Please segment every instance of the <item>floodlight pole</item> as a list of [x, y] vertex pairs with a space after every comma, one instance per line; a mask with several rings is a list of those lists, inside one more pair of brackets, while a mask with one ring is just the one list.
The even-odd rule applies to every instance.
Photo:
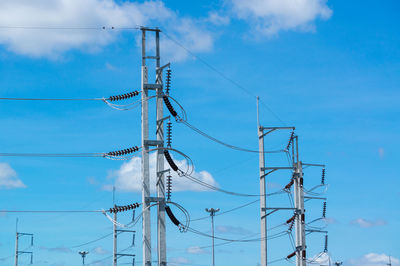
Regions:
[[212, 209], [205, 208], [206, 212], [209, 212], [211, 217], [212, 233], [212, 265], [215, 266], [215, 259], [214, 242], [214, 219], [215, 213], [219, 211], [221, 209], [217, 208], [218, 209], [210, 208]]

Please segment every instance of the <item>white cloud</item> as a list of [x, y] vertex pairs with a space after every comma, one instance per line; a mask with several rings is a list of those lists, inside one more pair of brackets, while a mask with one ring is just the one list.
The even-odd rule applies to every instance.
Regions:
[[[108, 178], [114, 179], [116, 189], [126, 191], [141, 192], [142, 185], [141, 176], [141, 157], [134, 157], [129, 162], [123, 163], [119, 169], [110, 173]], [[207, 191], [208, 189], [183, 177], [179, 176], [175, 172], [171, 170], [172, 182], [172, 191]], [[194, 172], [192, 175], [192, 176], [206, 183], [216, 186], [218, 185], [210, 173], [206, 171]], [[156, 153], [152, 153], [150, 156], [150, 185], [154, 192], [156, 181], [156, 177], [155, 173], [156, 169]], [[181, 169], [186, 170], [188, 165], [185, 160], [174, 160], [177, 166]], [[108, 189], [112, 188], [112, 186], [108, 185], [103, 188]], [[165, 168], [169, 167], [167, 162], [165, 160]]]
[[363, 228], [368, 228], [373, 227], [386, 225], [387, 223], [386, 221], [379, 219], [374, 221], [368, 220], [362, 218], [358, 218], [358, 219], [351, 221], [351, 224], [357, 225]]
[[[201, 28], [196, 21], [190, 18], [179, 18], [176, 12], [166, 7], [162, 1], [146, 1], [142, 2], [128, 1], [121, 3], [111, 0], [34, 0], [1, 0], [0, 5], [0, 26], [57, 27], [112, 27], [130, 27], [140, 25], [153, 25], [167, 28], [169, 34], [194, 52], [202, 52], [212, 50], [213, 40], [211, 33]], [[1, 28], [0, 33], [0, 43], [15, 53], [35, 57], [59, 58], [66, 51], [77, 49], [87, 51], [96, 51], [116, 40], [119, 30], [69, 30], [17, 29]], [[187, 54], [180, 48], [169, 57], [178, 60], [187, 59]], [[170, 41], [165, 42], [171, 46], [178, 48]]]
[[97, 254], [102, 255], [110, 253], [109, 251], [104, 249], [105, 248], [99, 247], [97, 247], [93, 249], [92, 252], [93, 253]]
[[187, 253], [192, 254], [204, 254], [208, 252], [202, 248], [198, 246], [193, 246], [186, 249]]
[[175, 257], [170, 259], [168, 264], [172, 266], [186, 265], [190, 263], [190, 262], [187, 258], [181, 257]]
[[[357, 259], [353, 259], [349, 260], [349, 264], [351, 265], [358, 266], [370, 266], [387, 265], [389, 262], [389, 256], [385, 254], [369, 253]], [[392, 265], [400, 265], [400, 260], [397, 258], [391, 257], [391, 261]]]
[[313, 264], [320, 265], [332, 265], [328, 262], [332, 261], [328, 253], [325, 253], [323, 252], [316, 255], [312, 258]]
[[3, 188], [7, 189], [20, 188], [25, 188], [26, 186], [17, 176], [17, 174], [14, 169], [11, 168], [9, 164], [5, 163], [0, 163], [0, 189]]
[[295, 30], [310, 31], [314, 29], [314, 22], [319, 18], [324, 19], [328, 19], [332, 16], [332, 11], [326, 4], [327, 0], [245, 0], [228, 0], [231, 4], [234, 15], [251, 23], [255, 30], [265, 35], [270, 36], [276, 34], [280, 31]]
[[251, 234], [251, 231], [248, 230], [244, 228], [239, 226], [240, 227], [232, 226], [216, 226], [216, 232], [222, 234], [231, 234], [242, 235], [246, 235]]
[[228, 25], [230, 22], [230, 18], [227, 16], [223, 16], [219, 14], [219, 13], [215, 11], [212, 11], [208, 13], [208, 16], [206, 20], [210, 22], [215, 25]]
[[381, 146], [378, 150], [379, 157], [382, 158], [384, 157], [385, 153], [384, 147], [383, 149]]

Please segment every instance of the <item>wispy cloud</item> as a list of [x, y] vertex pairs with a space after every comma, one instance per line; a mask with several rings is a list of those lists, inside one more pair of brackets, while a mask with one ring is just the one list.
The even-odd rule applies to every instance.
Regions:
[[68, 253], [72, 253], [73, 251], [72, 249], [65, 247], [58, 247], [52, 248], [44, 247], [40, 247], [41, 250], [45, 250], [51, 252]]
[[352, 221], [351, 220], [351, 224], [359, 226], [363, 228], [368, 228], [372, 227], [383, 226], [387, 224], [387, 222], [381, 219], [376, 220], [372, 221], [373, 220], [368, 220], [361, 218], [359, 218]]
[[16, 171], [12, 169], [10, 165], [6, 163], [0, 163], [0, 189], [10, 189], [21, 188], [25, 188], [26, 186], [18, 177]]
[[190, 254], [202, 254], [209, 253], [206, 250], [198, 246], [194, 246], [187, 248], [186, 252]]
[[[116, 189], [123, 191], [141, 192], [142, 187], [141, 174], [141, 157], [134, 157], [128, 163], [123, 163], [119, 169], [114, 171], [111, 171], [108, 177], [115, 185]], [[176, 174], [177, 172], [171, 171], [173, 191], [209, 191], [208, 189]], [[194, 171], [192, 176], [202, 181], [217, 187], [217, 183], [209, 172], [205, 171]], [[152, 189], [155, 189], [156, 183], [156, 153], [152, 153], [150, 156], [150, 185]], [[174, 160], [177, 165], [180, 169], [186, 169], [188, 166], [186, 160]], [[106, 185], [102, 188], [108, 190], [112, 189], [112, 185]]]
[[[389, 262], [389, 256], [385, 254], [372, 253], [368, 253], [360, 258], [348, 260], [348, 264], [356, 266], [370, 266], [387, 265]], [[392, 257], [391, 256], [391, 261], [392, 265], [400, 265], [400, 261], [398, 258]]]
[[252, 232], [244, 228], [239, 226], [240, 227], [232, 226], [216, 226], [216, 232], [222, 234], [230, 234], [243, 235], [247, 235], [252, 233]]
[[[105, 30], [41, 29], [41, 27], [48, 28], [100, 27], [104, 26], [108, 28], [112, 26], [116, 28], [133, 27], [140, 25], [155, 25], [168, 28], [168, 33], [181, 43], [189, 47], [195, 52], [211, 51], [213, 44], [213, 38], [211, 32], [201, 27], [200, 20], [189, 17], [182, 17], [175, 11], [165, 6], [164, 1], [127, 1], [123, 2], [112, 0], [51, 0], [38, 0], [34, 1], [26, 0], [2, 0], [0, 4], [0, 26], [23, 27], [36, 27], [36, 29], [12, 28], [3, 28], [0, 32], [0, 44], [4, 45], [7, 49], [18, 54], [25, 55], [36, 58], [43, 57], [58, 59], [66, 52], [70, 50], [82, 50], [92, 52], [96, 51], [116, 40], [120, 30]], [[183, 60], [187, 58], [187, 53], [171, 41], [166, 40], [164, 44], [176, 49], [169, 50], [171, 59], [178, 60]]]
[[378, 154], [380, 158], [383, 158], [385, 154], [385, 152], [384, 148], [380, 147], [379, 149], [378, 147]]
[[290, 0], [228, 0], [232, 8], [232, 11], [235, 16], [248, 22], [252, 26], [254, 30], [268, 36], [274, 35], [281, 31], [295, 30], [308, 31], [313, 31], [315, 27], [315, 21], [318, 19], [329, 19], [332, 14], [332, 10], [327, 5], [327, 0], [300, 0], [296, 1]]

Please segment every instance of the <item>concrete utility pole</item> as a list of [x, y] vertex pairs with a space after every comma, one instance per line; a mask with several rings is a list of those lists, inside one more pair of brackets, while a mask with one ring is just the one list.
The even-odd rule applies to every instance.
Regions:
[[[164, 170], [164, 157], [163, 153], [164, 143], [164, 121], [170, 117], [163, 117], [163, 83], [162, 79], [163, 69], [170, 64], [160, 67], [160, 30], [156, 28], [149, 28], [141, 27], [142, 35], [142, 103], [142, 192], [143, 214], [143, 266], [151, 266], [152, 261], [151, 248], [151, 221], [149, 205], [153, 202], [157, 202], [157, 244], [158, 266], [167, 266], [166, 251], [165, 209], [165, 174], [168, 170]], [[156, 140], [149, 140], [149, 103], [148, 105], [149, 90], [155, 90], [156, 94]], [[150, 197], [149, 151], [151, 146], [157, 147], [156, 178], [156, 185], [157, 197]], [[155, 46], [156, 56], [146, 56], [146, 32], [155, 32]], [[156, 67], [155, 76], [156, 81], [153, 85], [148, 83], [148, 70], [146, 63], [147, 59], [156, 59]]]
[[209, 212], [211, 217], [212, 231], [212, 265], [215, 266], [215, 260], [214, 243], [214, 219], [215, 213], [219, 211], [221, 209], [217, 208], [218, 209], [210, 208], [212, 209], [205, 208], [206, 212]]
[[292, 154], [294, 162], [294, 171], [293, 175], [294, 187], [294, 198], [295, 212], [296, 218], [295, 217], [296, 240], [296, 266], [306, 266], [306, 252], [305, 229], [305, 216], [304, 201], [303, 178], [302, 163], [299, 159], [298, 144], [298, 136], [294, 136], [294, 141], [292, 147]]
[[259, 121], [259, 98], [257, 95], [257, 125], [258, 129], [259, 149], [259, 166], [260, 172], [259, 170], [260, 182], [260, 207], [261, 229], [261, 266], [267, 266], [267, 221], [266, 198], [266, 193], [265, 166], [264, 140], [264, 130]]
[[[136, 265], [135, 264], [135, 259], [136, 255], [135, 254], [123, 253], [119, 253], [117, 252], [118, 240], [118, 235], [122, 233], [131, 233], [132, 235], [132, 242], [131, 247], [135, 247], [135, 241], [136, 231], [133, 230], [119, 229], [114, 224], [113, 231], [113, 266], [117, 266], [118, 260], [118, 258], [123, 257], [132, 257], [132, 266]], [[135, 219], [135, 208], [133, 211], [132, 221], [136, 220]], [[117, 221], [117, 216], [115, 212], [114, 214], [114, 219], [116, 223]], [[115, 209], [116, 208], [121, 207], [119, 206], [114, 204]]]
[[16, 233], [15, 252], [15, 266], [18, 266], [19, 255], [22, 254], [30, 254], [30, 263], [33, 264], [33, 252], [31, 251], [20, 251], [19, 248], [19, 238], [23, 236], [27, 236], [31, 238], [31, 246], [33, 246], [33, 234], [29, 233], [22, 233], [18, 232], [18, 218], [16, 221]]
[[88, 253], [90, 252], [87, 251], [80, 251], [79, 253], [82, 257], [82, 262], [83, 264], [81, 265], [85, 266], [85, 258]]

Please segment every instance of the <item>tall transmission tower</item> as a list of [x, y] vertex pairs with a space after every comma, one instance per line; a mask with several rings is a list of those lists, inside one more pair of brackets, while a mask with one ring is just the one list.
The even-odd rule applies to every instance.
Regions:
[[293, 165], [294, 197], [295, 212], [296, 244], [296, 266], [306, 266], [306, 249], [305, 226], [305, 214], [304, 201], [303, 178], [303, 172], [302, 163], [299, 159], [298, 142], [298, 136], [295, 136], [293, 141], [292, 150]]
[[[162, 77], [164, 68], [169, 67], [169, 64], [160, 67], [160, 30], [156, 28], [150, 28], [142, 27], [142, 66], [141, 70], [142, 74], [141, 90], [142, 94], [142, 176], [143, 229], [143, 238], [142, 242], [143, 248], [143, 266], [151, 266], [152, 261], [151, 248], [151, 224], [150, 205], [155, 202], [157, 205], [157, 244], [158, 266], [167, 266], [166, 253], [165, 203], [165, 173], [169, 171], [164, 169], [164, 159], [163, 155], [164, 141], [164, 121], [170, 117], [163, 117], [163, 84]], [[149, 139], [149, 106], [148, 99], [150, 90], [154, 90], [156, 94], [156, 140]], [[151, 197], [149, 163], [149, 153], [150, 147], [156, 147], [156, 185], [157, 197]], [[146, 56], [146, 33], [151, 32], [155, 33], [155, 56]], [[146, 63], [147, 59], [152, 59], [156, 60], [155, 79], [155, 83], [149, 83], [148, 70]]]
[[[283, 209], [293, 209], [291, 208], [267, 208], [266, 201], [266, 177], [271, 173], [277, 170], [282, 169], [293, 169], [293, 167], [266, 167], [265, 160], [264, 137], [273, 132], [277, 130], [294, 130], [294, 127], [265, 127], [260, 124], [259, 111], [259, 97], [257, 97], [257, 128], [259, 144], [259, 167], [260, 189], [260, 209], [261, 241], [261, 266], [267, 266], [268, 264], [267, 225], [267, 216], [273, 213], [278, 210]], [[273, 210], [269, 213], [267, 213], [268, 210]], [[267, 169], [270, 172], [266, 172]]]
[[18, 220], [17, 218], [16, 225], [16, 233], [15, 252], [15, 266], [18, 266], [19, 255], [24, 254], [30, 254], [30, 264], [33, 264], [33, 251], [19, 250], [19, 241], [20, 237], [24, 237], [25, 236], [30, 237], [30, 246], [33, 246], [33, 234], [29, 233], [24, 233], [18, 232]]

